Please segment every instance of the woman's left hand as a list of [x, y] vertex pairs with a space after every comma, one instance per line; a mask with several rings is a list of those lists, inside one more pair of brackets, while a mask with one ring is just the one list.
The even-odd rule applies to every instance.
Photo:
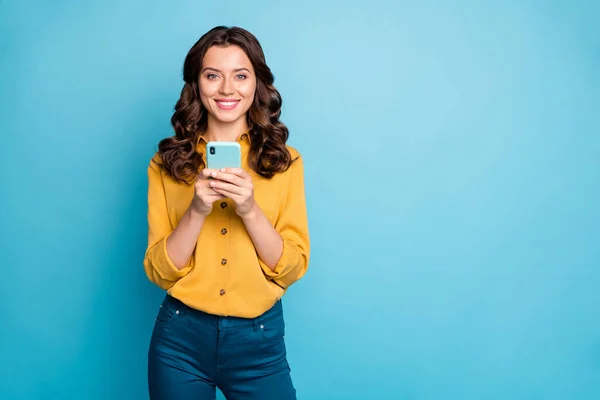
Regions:
[[238, 168], [226, 168], [211, 173], [212, 180], [210, 182], [210, 186], [216, 192], [232, 199], [236, 204], [236, 213], [242, 217], [252, 212], [255, 207], [254, 190], [252, 178], [244, 169]]

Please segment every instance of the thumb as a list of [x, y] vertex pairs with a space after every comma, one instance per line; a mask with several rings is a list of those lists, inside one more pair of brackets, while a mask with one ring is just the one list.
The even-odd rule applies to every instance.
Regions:
[[214, 171], [211, 169], [206, 168], [202, 170], [198, 176], [197, 179], [202, 180], [210, 179], [210, 174]]

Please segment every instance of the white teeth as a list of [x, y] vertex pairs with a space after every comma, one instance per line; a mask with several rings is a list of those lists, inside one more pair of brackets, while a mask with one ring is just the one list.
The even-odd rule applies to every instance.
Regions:
[[220, 104], [227, 107], [232, 106], [237, 103], [235, 102], [219, 102], [219, 104]]

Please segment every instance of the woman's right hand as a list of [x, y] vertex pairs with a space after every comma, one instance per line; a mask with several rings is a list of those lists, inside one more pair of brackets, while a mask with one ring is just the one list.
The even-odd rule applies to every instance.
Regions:
[[211, 188], [209, 179], [210, 175], [214, 170], [206, 168], [201, 171], [196, 180], [195, 185], [195, 193], [192, 202], [192, 206], [196, 212], [203, 215], [207, 215], [211, 212], [213, 204], [216, 201], [226, 197], [218, 193]]

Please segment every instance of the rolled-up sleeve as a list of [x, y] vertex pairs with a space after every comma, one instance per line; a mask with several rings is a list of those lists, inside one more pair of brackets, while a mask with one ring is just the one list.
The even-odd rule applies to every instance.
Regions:
[[193, 266], [193, 257], [191, 257], [186, 266], [180, 270], [176, 267], [169, 256], [166, 246], [167, 239], [174, 229], [171, 225], [168, 215], [163, 178], [160, 166], [157, 161], [157, 157], [154, 157], [148, 168], [148, 244], [143, 263], [146, 274], [151, 281], [163, 289], [167, 290], [172, 286], [181, 278], [188, 274]]
[[290, 178], [286, 201], [282, 212], [275, 226], [276, 231], [280, 234], [283, 240], [283, 252], [273, 271], [259, 259], [260, 266], [267, 278], [272, 280], [283, 288], [287, 288], [304, 276], [308, 268], [310, 253], [310, 245], [305, 195], [304, 176], [304, 166], [302, 157], [298, 155], [289, 170]]

